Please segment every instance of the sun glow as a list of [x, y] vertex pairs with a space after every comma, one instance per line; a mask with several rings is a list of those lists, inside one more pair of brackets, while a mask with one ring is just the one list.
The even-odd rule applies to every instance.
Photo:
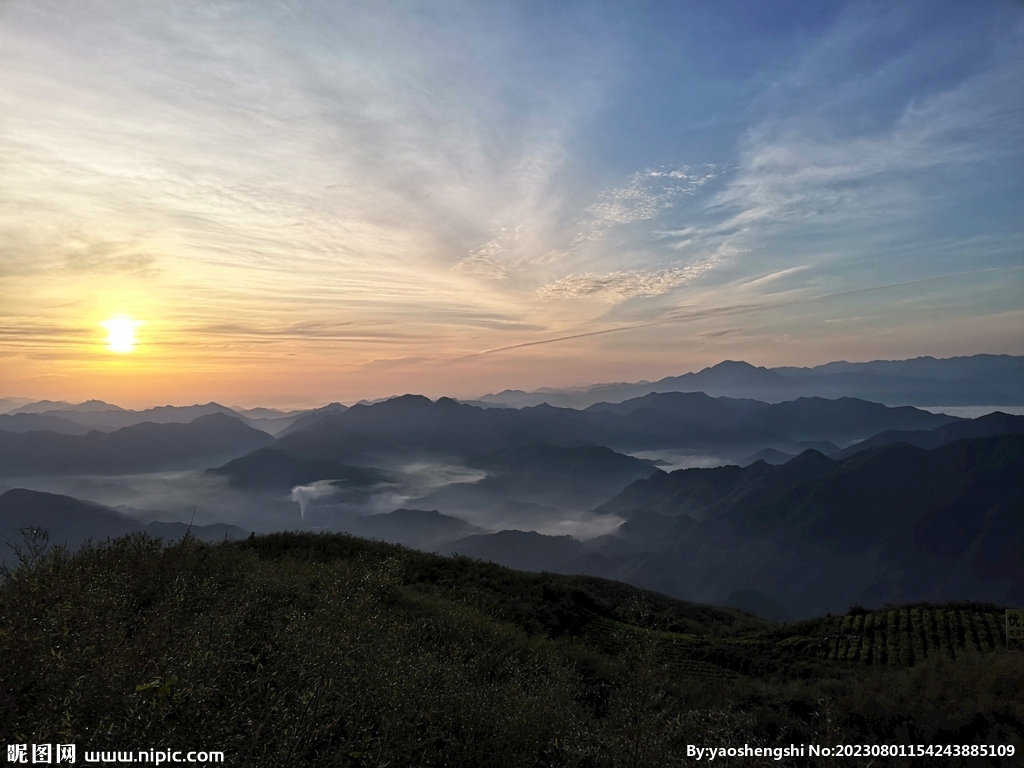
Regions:
[[141, 323], [129, 317], [123, 316], [116, 316], [100, 324], [108, 331], [106, 342], [109, 351], [119, 354], [127, 354], [133, 351], [137, 343], [135, 330]]

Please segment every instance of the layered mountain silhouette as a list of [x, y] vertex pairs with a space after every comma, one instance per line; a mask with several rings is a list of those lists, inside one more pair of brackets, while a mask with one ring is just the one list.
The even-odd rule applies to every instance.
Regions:
[[767, 447], [795, 453], [812, 446], [831, 452], [839, 449], [829, 441], [844, 443], [868, 437], [886, 429], [932, 429], [957, 420], [953, 417], [905, 407], [893, 408], [850, 398], [835, 400], [804, 398], [792, 402], [773, 405], [757, 401], [713, 398], [701, 393], [660, 393], [617, 404], [599, 404], [582, 411], [545, 405], [522, 408], [479, 408], [443, 397], [435, 402], [421, 396], [409, 395], [370, 405], [357, 405], [342, 412], [329, 412], [305, 428], [288, 430], [278, 441], [278, 446], [296, 454], [354, 464], [374, 464], [395, 456], [430, 455], [460, 458], [541, 442], [567, 446], [586, 444], [606, 446], [622, 452], [661, 448], [701, 451], [715, 450], [738, 458]]
[[975, 419], [951, 423], [932, 430], [887, 430], [849, 447], [835, 456], [835, 458], [845, 458], [861, 451], [897, 443], [904, 443], [930, 449], [937, 448], [959, 439], [985, 437], [1007, 434], [1024, 434], [1024, 416], [1010, 415], [1000, 412], [995, 412]]
[[[620, 580], [683, 598], [726, 604], [774, 617], [796, 617], [894, 601], [967, 599], [1011, 602], [1024, 600], [1024, 417], [998, 413], [971, 420], [865, 399], [956, 405], [958, 392], [972, 404], [1023, 402], [1022, 357], [979, 356], [770, 369], [729, 361], [700, 372], [654, 382], [494, 396], [477, 404], [409, 395], [349, 407], [336, 403], [308, 411], [234, 410], [217, 404], [130, 411], [105, 403], [5, 402], [0, 418], [0, 478], [40, 476], [39, 487], [76, 493], [74, 483], [108, 483], [75, 476], [141, 474], [166, 470], [207, 469], [203, 490], [246, 510], [264, 507], [301, 527], [335, 530], [436, 551], [456, 552], [524, 569], [587, 574]], [[0, 531], [15, 537], [20, 526], [52, 527], [68, 544], [145, 528], [137, 520], [108, 507], [17, 489], [0, 496]], [[616, 530], [587, 541], [530, 530]], [[728, 466], [663, 472], [668, 464], [639, 456]], [[179, 523], [152, 523], [151, 534], [174, 538], [184, 533]]]
[[94, 429], [93, 427], [46, 413], [18, 413], [0, 415], [0, 431], [17, 432], [28, 432], [47, 431], [65, 434], [83, 435]]
[[487, 473], [482, 479], [448, 485], [416, 502], [420, 505], [437, 505], [447, 509], [486, 508], [490, 505], [508, 508], [509, 503], [530, 503], [549, 507], [588, 510], [635, 480], [648, 476], [657, 469], [651, 463], [615, 452], [608, 448], [594, 445], [566, 447], [540, 441], [472, 456], [464, 464]]
[[772, 369], [757, 367], [741, 361], [726, 361], [700, 371], [666, 378], [655, 382], [622, 383], [563, 389], [544, 389], [533, 392], [510, 390], [477, 398], [483, 402], [521, 407], [546, 403], [563, 407], [584, 408], [600, 402], [619, 402], [656, 392], [703, 392], [709, 395], [777, 402], [815, 396], [827, 398], [852, 397], [893, 405], [1024, 405], [1024, 357], [1004, 355], [976, 355], [944, 359], [925, 357], [900, 361], [875, 361], [863, 363], [835, 362], [812, 368], [781, 367]]
[[108, 432], [142, 423], [188, 423], [201, 416], [219, 413], [240, 419], [248, 425], [272, 434], [278, 434], [306, 412], [302, 411], [286, 413], [265, 409], [252, 409], [244, 411], [227, 407], [213, 402], [202, 405], [182, 406], [161, 406], [139, 411], [126, 409], [96, 400], [73, 405], [65, 402], [40, 401], [13, 408], [0, 417], [0, 430], [24, 432], [47, 430], [68, 434], [83, 434], [92, 430]]
[[89, 540], [96, 543], [140, 530], [153, 537], [168, 540], [180, 539], [187, 533], [199, 539], [209, 541], [244, 538], [249, 532], [236, 526], [217, 524], [201, 526], [191, 526], [178, 522], [152, 522], [145, 524], [108, 507], [62, 495], [40, 492], [18, 488], [0, 494], [0, 563], [11, 564], [16, 560], [14, 549], [24, 546], [23, 531], [42, 528], [48, 535], [50, 545], [64, 545], [73, 550]]
[[349, 408], [341, 403], [334, 402], [322, 407], [306, 411], [298, 415], [294, 420], [278, 433], [278, 437], [283, 437], [291, 432], [298, 431], [315, 423], [327, 415], [338, 414], [342, 413]]
[[273, 439], [267, 434], [246, 425], [237, 416], [216, 413], [196, 418], [188, 424], [168, 423], [142, 423], [107, 433], [92, 431], [84, 435], [70, 435], [44, 431], [20, 433], [0, 431], [0, 476], [91, 474], [123, 474], [189, 466], [211, 458], [237, 456], [272, 443]]
[[426, 550], [437, 550], [452, 541], [475, 535], [483, 530], [462, 519], [440, 513], [436, 510], [408, 509], [402, 508], [391, 512], [362, 516], [352, 516], [337, 522], [335, 529], [366, 538], [379, 540]]
[[220, 467], [207, 470], [211, 474], [226, 476], [231, 486], [253, 490], [289, 490], [295, 486], [304, 485], [321, 480], [332, 480], [363, 487], [369, 487], [388, 480], [386, 473], [371, 468], [351, 466], [327, 459], [317, 459], [274, 448], [263, 448], [233, 460]]
[[758, 462], [744, 468], [732, 466], [661, 473], [634, 483], [599, 509], [631, 518], [617, 533], [598, 544], [608, 551], [653, 553], [692, 594], [719, 599], [739, 589], [757, 589], [800, 615], [839, 609], [858, 601], [870, 604], [899, 600], [962, 599], [1009, 601], [1024, 599], [1024, 435], [957, 440], [932, 451], [901, 443], [863, 451], [838, 462], [810, 450], [780, 467]]
[[41, 400], [26, 402], [19, 405], [14, 405], [5, 412], [12, 414], [27, 413], [51, 413], [55, 411], [62, 411], [82, 413], [122, 412], [126, 409], [100, 400], [90, 400], [75, 404], [64, 401]]

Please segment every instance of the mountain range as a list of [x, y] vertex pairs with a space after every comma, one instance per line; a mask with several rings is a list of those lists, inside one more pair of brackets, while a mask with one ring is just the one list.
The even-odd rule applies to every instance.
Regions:
[[87, 542], [97, 543], [135, 532], [143, 532], [156, 539], [179, 540], [187, 533], [198, 539], [212, 542], [243, 538], [250, 533], [236, 526], [220, 524], [190, 526], [180, 522], [152, 522], [145, 524], [112, 508], [62, 495], [22, 489], [12, 489], [0, 495], [0, 564], [11, 565], [16, 559], [15, 549], [25, 547], [24, 532], [34, 529], [41, 529], [47, 532], [49, 545], [63, 545], [73, 550]]
[[246, 425], [235, 415], [213, 413], [195, 419], [187, 424], [172, 423], [158, 424], [146, 422], [107, 433], [95, 431], [82, 435], [61, 434], [47, 431], [19, 433], [0, 431], [0, 476], [92, 474], [122, 474], [188, 467], [198, 461], [237, 456], [272, 443], [273, 437]]
[[539, 441], [568, 446], [594, 444], [620, 451], [636, 451], [659, 448], [700, 451], [714, 450], [736, 458], [769, 446], [796, 453], [818, 442], [827, 450], [872, 436], [883, 430], [925, 430], [955, 422], [957, 418], [906, 407], [895, 408], [853, 399], [801, 398], [790, 403], [770, 404], [758, 401], [712, 398], [702, 393], [659, 393], [616, 404], [599, 404], [583, 410], [542, 405], [520, 408], [481, 408], [444, 398], [435, 401], [409, 394], [371, 405], [358, 405], [338, 413], [330, 413], [305, 428], [284, 432], [276, 444], [296, 454], [355, 464], [385, 461], [389, 456], [438, 455], [463, 458]]
[[760, 461], [748, 467], [731, 466], [659, 472], [633, 483], [597, 509], [626, 519], [614, 533], [586, 541], [514, 530], [474, 535], [447, 543], [440, 551], [467, 555], [526, 570], [589, 574], [623, 581], [678, 597], [744, 608], [772, 618], [796, 618], [827, 612], [842, 612], [855, 603], [877, 608], [884, 604], [934, 600], [971, 600], [1013, 605], [1024, 600], [1024, 434], [956, 440], [931, 451], [902, 443], [867, 449], [838, 462], [811, 450], [778, 467]]
[[[735, 465], [664, 472], [642, 461], [596, 446], [567, 447], [538, 442], [471, 456], [465, 463], [487, 473], [482, 480], [447, 487], [482, 485], [475, 503], [526, 509], [542, 490], [572, 500], [573, 476], [612, 494], [590, 514], [611, 520], [613, 532], [583, 541], [513, 528], [490, 534], [460, 516], [458, 494], [434, 510], [402, 508], [386, 514], [363, 515], [350, 510], [331, 519], [333, 529], [437, 551], [467, 555], [523, 569], [587, 574], [620, 580], [682, 598], [737, 606], [778, 618], [845, 610], [853, 602], [876, 608], [886, 602], [964, 599], [1011, 603], [1024, 599], [1024, 446], [1019, 417], [989, 417], [910, 434], [946, 442], [930, 450], [902, 441], [867, 447], [834, 460], [812, 449], [777, 467], [761, 460], [743, 468]], [[15, 489], [0, 497], [0, 532], [11, 542], [20, 528], [36, 525], [53, 529], [57, 540], [71, 543], [142, 529], [141, 523], [107, 508], [51, 494]], [[263, 448], [219, 468], [227, 477], [252, 478], [267, 472], [258, 462], [280, 450]], [[351, 482], [371, 484], [386, 476], [380, 471], [348, 466]], [[1019, 433], [963, 438], [957, 432], [982, 432], [1007, 428]], [[428, 498], [445, 500], [441, 492]]]
[[[944, 359], [924, 357], [909, 360], [854, 363], [839, 361], [811, 368], [787, 367], [763, 368], [741, 361], [725, 361], [697, 372], [667, 377], [655, 382], [619, 383], [557, 389], [544, 388], [531, 392], [511, 390], [463, 401], [481, 407], [520, 407], [544, 404], [581, 409], [603, 402], [618, 403], [653, 393], [676, 392], [703, 392], [712, 396], [759, 400], [770, 404], [805, 397], [841, 398], [851, 397], [892, 405], [945, 406], [1024, 405], [1024, 357], [1005, 355], [979, 355]], [[106, 432], [138, 423], [186, 423], [197, 417], [216, 412], [238, 415], [248, 424], [274, 435], [308, 426], [324, 414], [343, 412], [348, 407], [337, 402], [315, 409], [283, 411], [278, 409], [229, 407], [215, 403], [187, 406], [162, 406], [139, 411], [127, 409], [96, 399], [80, 403], [0, 397], [0, 430], [19, 431], [49, 430], [79, 434], [82, 426]], [[360, 401], [361, 405], [375, 405], [378, 401]], [[31, 419], [27, 416], [43, 416], [46, 420]]]
[[667, 377], [655, 382], [619, 383], [561, 389], [542, 389], [531, 392], [509, 390], [477, 398], [481, 403], [521, 407], [546, 403], [563, 407], [584, 408], [600, 402], [619, 402], [655, 392], [702, 392], [714, 396], [755, 399], [773, 403], [804, 397], [853, 397], [891, 405], [943, 406], [972, 405], [1024, 405], [1024, 356], [983, 355], [942, 359], [924, 357], [900, 361], [876, 361], [860, 363], [834, 362], [811, 368], [785, 367], [773, 368], [757, 367], [742, 361], [725, 361], [697, 372]]
[[[69, 543], [143, 529], [143, 523], [114, 509], [42, 491], [57, 491], [115, 504], [134, 493], [142, 508], [188, 510], [202, 502], [205, 515], [227, 503], [239, 530], [278, 530], [284, 525], [340, 531], [445, 553], [455, 552], [520, 568], [586, 574], [619, 580], [679, 597], [740, 607], [774, 617], [796, 617], [894, 601], [968, 599], [1002, 602], [1024, 600], [1024, 484], [1024, 416], [995, 412], [973, 420], [855, 397], [806, 393], [868, 387], [920, 393], [930, 375], [935, 393], [966, 386], [1012, 403], [1021, 357], [979, 356], [862, 364], [836, 363], [814, 369], [765, 369], [732, 362], [660, 382], [535, 393], [573, 407], [543, 403], [519, 406], [407, 395], [349, 407], [336, 403], [303, 412], [229, 408], [216, 404], [129, 411], [97, 400], [79, 404], [4, 401], [0, 424], [0, 478], [35, 487], [0, 495], [0, 532], [9, 537], [26, 525], [53, 526], [57, 540]], [[149, 523], [153, 535], [181, 536], [181, 523]], [[143, 504], [149, 487], [170, 505]], [[713, 393], [682, 390], [698, 385]]]
[[15, 407], [0, 415], [0, 431], [26, 432], [47, 430], [67, 434], [84, 434], [90, 430], [109, 432], [142, 423], [166, 424], [171, 423], [187, 424], [199, 417], [218, 413], [239, 419], [249, 426], [275, 435], [301, 417], [316, 411], [280, 412], [269, 409], [235, 409], [212, 402], [204, 405], [180, 406], [161, 406], [139, 411], [125, 409], [101, 401], [93, 400], [76, 405], [60, 402], [42, 401]]
[[608, 553], [639, 552], [656, 557], [698, 599], [719, 599], [737, 589], [757, 589], [801, 615], [843, 608], [856, 601], [879, 606], [884, 601], [928, 600], [935, 597], [1013, 602], [1024, 599], [1024, 436], [1018, 434], [954, 441], [930, 451], [903, 442], [865, 450], [837, 462], [811, 450], [778, 467], [759, 462], [744, 468], [732, 466], [659, 473], [630, 485], [599, 509], [629, 518], [615, 534], [591, 545]]

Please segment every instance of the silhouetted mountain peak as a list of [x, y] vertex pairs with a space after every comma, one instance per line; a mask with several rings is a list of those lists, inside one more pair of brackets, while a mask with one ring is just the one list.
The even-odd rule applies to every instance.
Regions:
[[373, 403], [357, 403], [345, 413], [354, 418], [361, 418], [371, 414], [378, 416], [391, 417], [409, 415], [420, 415], [430, 413], [435, 409], [435, 403], [425, 396], [416, 394], [405, 394]]
[[695, 375], [710, 379], [728, 377], [744, 381], [781, 381], [782, 377], [773, 371], [761, 366], [755, 366], [744, 361], [725, 360], [713, 366], [704, 368]]
[[753, 365], [744, 361], [725, 360], [713, 366], [706, 367], [698, 373], [704, 373], [713, 371], [722, 372], [739, 372], [768, 371], [766, 368]]
[[781, 466], [785, 467], [789, 470], [810, 470], [814, 471], [823, 470], [829, 470], [835, 465], [834, 461], [815, 449], [807, 449], [790, 460]]
[[91, 399], [74, 406], [75, 410], [84, 411], [123, 411], [125, 409], [98, 399]]

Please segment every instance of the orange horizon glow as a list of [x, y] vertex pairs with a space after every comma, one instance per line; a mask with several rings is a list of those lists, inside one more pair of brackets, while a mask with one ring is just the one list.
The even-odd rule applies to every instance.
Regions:
[[[628, 24], [576, 2], [559, 12], [566, 45], [547, 46], [553, 16], [497, 11], [501, 4], [455, 3], [442, 14], [403, 13], [382, 4], [297, 3], [285, 26], [275, 4], [234, 4], [211, 16], [203, 3], [118, 5], [12, 0], [0, 6], [0, 92], [4, 109], [0, 172], [0, 397], [110, 402], [129, 407], [205, 402], [286, 408], [414, 393], [470, 399], [494, 392], [661, 379], [735, 359], [767, 367], [1024, 352], [1024, 237], [1013, 201], [1021, 197], [1020, 55], [988, 30], [1017, 29], [1019, 12], [987, 7], [967, 29], [951, 11], [923, 25], [901, 15], [905, 47], [878, 47], [896, 21], [878, 7], [857, 4], [820, 26], [764, 29], [683, 2], [672, 15], [637, 10]], [[687, 39], [698, 29], [703, 41], [668, 55], [652, 39]]]

